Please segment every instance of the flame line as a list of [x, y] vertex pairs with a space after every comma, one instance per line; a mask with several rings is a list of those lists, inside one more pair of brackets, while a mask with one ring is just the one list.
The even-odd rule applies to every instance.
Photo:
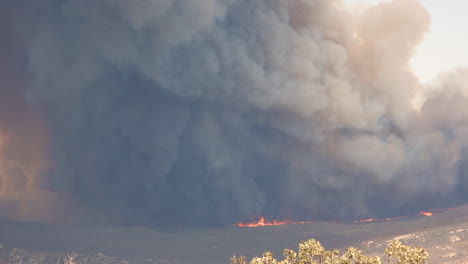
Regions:
[[[281, 221], [274, 219], [271, 221], [267, 221], [262, 215], [258, 221], [250, 222], [242, 222], [234, 224], [231, 226], [244, 227], [250, 227], [271, 226], [275, 226], [291, 224], [304, 224], [313, 223], [313, 221]], [[354, 220], [353, 219], [352, 223], [363, 223], [379, 221], [391, 221], [398, 220], [409, 216], [398, 216], [400, 217], [383, 218], [381, 219], [373, 218]], [[425, 211], [421, 211], [416, 215], [423, 216], [431, 216], [435, 213], [441, 212], [448, 211], [452, 210], [452, 208], [439, 208], [441, 209], [436, 209]]]

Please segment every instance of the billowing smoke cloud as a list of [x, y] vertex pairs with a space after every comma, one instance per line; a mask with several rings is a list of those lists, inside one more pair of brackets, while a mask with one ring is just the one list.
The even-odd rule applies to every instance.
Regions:
[[[179, 0], [97, 0], [22, 0], [10, 5], [8, 20], [21, 48], [23, 72], [17, 77], [25, 81], [24, 101], [43, 109], [47, 133], [47, 169], [40, 174], [44, 183], [36, 189], [51, 193], [64, 202], [50, 213], [53, 220], [102, 222], [118, 224], [227, 224], [260, 216], [301, 219], [320, 219], [399, 215], [427, 208], [459, 204], [467, 201], [468, 171], [466, 151], [468, 126], [468, 70], [459, 70], [441, 77], [429, 87], [423, 87], [410, 69], [408, 62], [430, 25], [430, 16], [417, 0], [397, 0], [381, 3], [360, 12], [349, 11], [339, 0]], [[2, 191], [14, 176], [2, 176]]]

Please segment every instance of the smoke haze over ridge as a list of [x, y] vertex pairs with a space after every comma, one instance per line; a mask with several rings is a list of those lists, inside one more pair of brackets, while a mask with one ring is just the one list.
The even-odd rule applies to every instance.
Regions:
[[[14, 73], [2, 72], [14, 81], [0, 80], [1, 92], [21, 99], [7, 109], [0, 108], [0, 116], [9, 116], [13, 121], [0, 119], [0, 133], [8, 139], [15, 135], [22, 141], [31, 140], [25, 147], [8, 140], [6, 144], [19, 153], [35, 153], [33, 158], [0, 154], [0, 166], [10, 160], [25, 171], [37, 168], [26, 177], [36, 184], [13, 181], [19, 177], [11, 172], [0, 171], [0, 200], [1, 218], [55, 222], [83, 221], [119, 224], [191, 224], [196, 225], [227, 224], [260, 216], [302, 219], [323, 219], [404, 214], [426, 208], [459, 204], [468, 201], [467, 155], [464, 150], [468, 137], [468, 69], [459, 69], [441, 76], [427, 87], [423, 87], [408, 65], [415, 48], [429, 28], [430, 16], [417, 0], [396, 0], [375, 5], [361, 12], [351, 12], [339, 0], [179, 0], [100, 0], [19, 0], [2, 8], [2, 37], [13, 44], [1, 44], [1, 53], [10, 56], [1, 65], [4, 69], [18, 68]], [[2, 95], [1, 106], [13, 101]], [[15, 121], [28, 127], [13, 125]]]

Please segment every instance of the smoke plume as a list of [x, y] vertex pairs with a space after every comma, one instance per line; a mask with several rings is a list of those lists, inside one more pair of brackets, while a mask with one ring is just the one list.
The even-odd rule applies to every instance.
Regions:
[[[396, 0], [375, 5], [359, 11], [347, 9], [340, 0], [131, 0], [18, 0], [2, 9], [2, 38], [11, 44], [1, 44], [2, 61], [0, 131], [7, 138], [0, 143], [0, 206], [2, 218], [50, 221], [77, 221], [135, 225], [185, 224], [190, 225], [228, 224], [261, 216], [307, 220], [399, 215], [433, 207], [456, 205], [468, 201], [468, 156], [464, 149], [468, 144], [468, 69], [461, 69], [443, 75], [428, 85], [421, 85], [409, 66], [409, 60], [430, 26], [430, 17], [418, 0]], [[20, 214], [26, 208], [31, 209], [26, 216]]]

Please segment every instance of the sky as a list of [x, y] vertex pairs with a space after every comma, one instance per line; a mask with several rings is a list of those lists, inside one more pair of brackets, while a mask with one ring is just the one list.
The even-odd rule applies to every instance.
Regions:
[[[432, 21], [431, 29], [419, 47], [411, 62], [415, 72], [421, 81], [425, 82], [429, 81], [440, 73], [449, 71], [455, 68], [463, 66], [468, 66], [468, 52], [465, 51], [468, 46], [468, 34], [460, 34], [460, 32], [465, 32], [468, 21], [468, 16], [466, 16], [466, 10], [468, 10], [468, 1], [450, 0], [421, 0], [421, 2], [430, 13]], [[346, 0], [352, 5], [367, 3], [378, 3], [386, 0]]]

